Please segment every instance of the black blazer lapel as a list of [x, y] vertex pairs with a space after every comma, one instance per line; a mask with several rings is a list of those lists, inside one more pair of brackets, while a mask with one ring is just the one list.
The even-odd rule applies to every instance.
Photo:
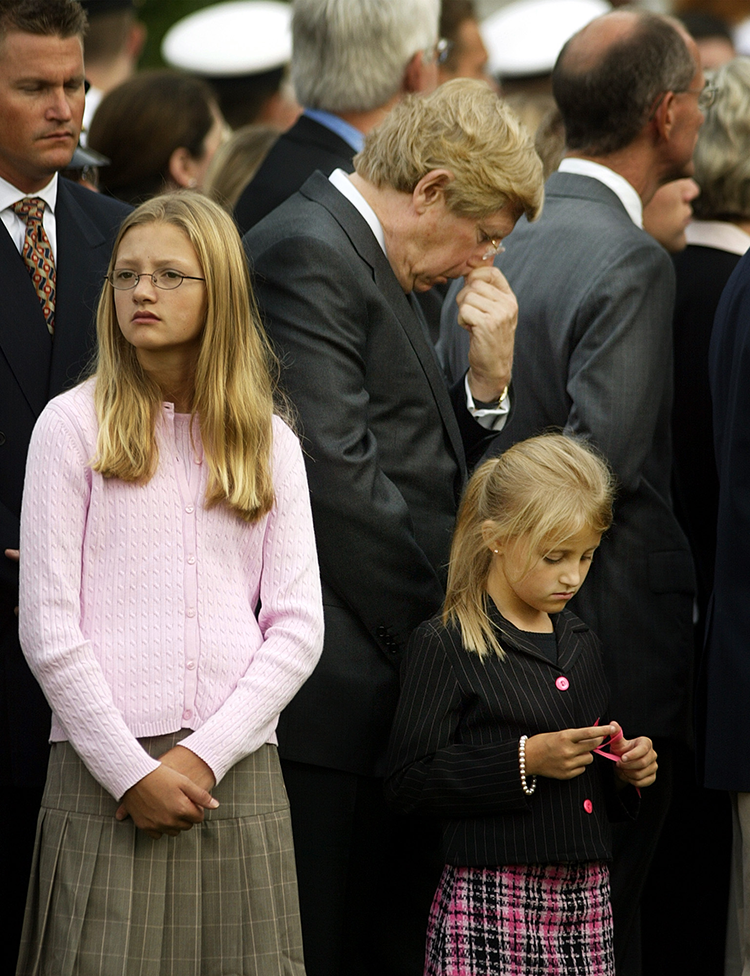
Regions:
[[371, 269], [374, 281], [407, 337], [420, 363], [437, 405], [454, 454], [464, 478], [466, 474], [465, 455], [461, 435], [442, 371], [433, 348], [427, 338], [420, 312], [415, 311], [409, 296], [404, 293], [381, 247], [367, 224], [353, 205], [320, 173], [315, 173], [305, 184], [300, 192], [326, 208], [341, 226], [359, 255]]
[[59, 185], [56, 211], [58, 246], [58, 285], [53, 348], [49, 388], [49, 395], [53, 396], [74, 384], [90, 361], [95, 344], [94, 317], [110, 253], [108, 238], [94, 222], [61, 178]]
[[53, 341], [47, 328], [40, 303], [35, 293], [28, 271], [9, 234], [3, 225], [0, 229], [0, 280], [2, 284], [2, 311], [0, 315], [0, 350], [6, 359], [34, 415], [38, 416], [48, 399], [48, 389]]
[[582, 649], [582, 642], [579, 636], [582, 632], [589, 632], [589, 627], [571, 612], [565, 610], [552, 616], [558, 647], [558, 667], [565, 672], [573, 666]]
[[582, 651], [582, 643], [578, 635], [589, 630], [588, 626], [567, 609], [551, 616], [557, 643], [558, 656], [556, 665], [551, 662], [533, 643], [525, 637], [524, 633], [504, 618], [490, 598], [488, 602], [490, 615], [501, 635], [501, 644], [506, 641], [516, 648], [563, 671], [569, 671]]

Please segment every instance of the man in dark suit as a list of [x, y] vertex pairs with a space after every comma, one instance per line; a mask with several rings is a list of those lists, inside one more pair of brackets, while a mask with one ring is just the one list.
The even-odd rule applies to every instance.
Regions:
[[337, 167], [351, 173], [353, 155], [362, 148], [365, 134], [380, 121], [404, 93], [433, 90], [437, 83], [437, 55], [439, 0], [379, 0], [378, 4], [365, 0], [293, 0], [293, 28], [292, 77], [296, 95], [305, 110], [297, 122], [279, 138], [237, 203], [234, 215], [242, 234], [300, 188], [307, 178], [318, 169], [327, 176]]
[[[669, 800], [670, 751], [675, 741], [684, 741], [688, 724], [694, 576], [688, 543], [675, 518], [670, 502], [672, 369], [671, 319], [674, 296], [674, 273], [667, 253], [641, 228], [642, 207], [662, 183], [691, 173], [691, 157], [703, 117], [699, 107], [704, 80], [695, 48], [665, 19], [643, 12], [614, 12], [592, 22], [565, 45], [553, 73], [553, 90], [565, 123], [568, 156], [547, 182], [544, 217], [535, 225], [520, 222], [498, 264], [517, 294], [520, 309], [513, 374], [516, 403], [513, 422], [493, 443], [493, 453], [550, 427], [566, 428], [591, 438], [611, 464], [620, 484], [613, 529], [605, 538], [574, 609], [601, 638], [612, 695], [611, 714], [629, 735], [649, 734], [657, 744], [661, 767], [657, 786], [644, 797], [640, 818], [617, 837], [612, 879], [618, 973], [639, 972], [638, 951], [630, 966], [624, 949], [638, 949], [637, 904]], [[454, 350], [462, 341], [450, 295], [444, 311], [443, 337]]]
[[[284, 383], [301, 416], [324, 593], [327, 638], [319, 667], [282, 716], [278, 734], [294, 823], [307, 972], [312, 976], [421, 973], [429, 891], [408, 910], [405, 899], [424, 881], [402, 851], [424, 839], [410, 836], [383, 809], [382, 784], [387, 742], [397, 696], [399, 655], [411, 631], [441, 606], [444, 572], [458, 497], [466, 472], [466, 456], [491, 435], [474, 417], [487, 415], [489, 427], [504, 420], [516, 306], [504, 280], [488, 263], [522, 211], [535, 218], [541, 203], [541, 168], [528, 139], [488, 87], [473, 81], [454, 81], [428, 96], [403, 100], [368, 138], [354, 174], [312, 175], [303, 188], [244, 237], [267, 327], [285, 365]], [[460, 299], [462, 321], [472, 334], [470, 370], [449, 394], [425, 329], [414, 293], [461, 274], [469, 275]], [[390, 912], [407, 930], [401, 943], [388, 928]], [[442, 138], [446, 131], [460, 134], [455, 141]], [[441, 160], [432, 169], [423, 160]]]
[[748, 379], [748, 359], [750, 340], [750, 249], [739, 261], [726, 286], [718, 306], [710, 340], [709, 371], [713, 408], [713, 427], [719, 486], [714, 588], [708, 610], [702, 679], [705, 714], [705, 740], [702, 772], [705, 785], [711, 789], [729, 791], [734, 812], [735, 832], [733, 858], [732, 896], [737, 908], [737, 930], [734, 941], [739, 958], [737, 968], [745, 973], [750, 965], [750, 764], [744, 744], [749, 727], [747, 702], [750, 685], [750, 660], [747, 643], [750, 603], [748, 596], [750, 453], [748, 449], [748, 419], [750, 408], [750, 383]]
[[[84, 102], [82, 40], [85, 18], [79, 4], [70, 0], [0, 0], [0, 220], [0, 276], [3, 299], [0, 305], [0, 544], [6, 555], [0, 557], [0, 680], [2, 771], [13, 795], [13, 826], [4, 833], [5, 876], [13, 893], [10, 924], [14, 928], [12, 957], [18, 941], [37, 811], [45, 776], [50, 716], [46, 703], [23, 658], [17, 630], [18, 574], [14, 556], [18, 546], [20, 508], [27, 448], [34, 422], [48, 400], [76, 380], [93, 349], [92, 315], [118, 225], [129, 208], [57, 177], [56, 172], [69, 164], [78, 139]], [[28, 265], [31, 232], [47, 252], [33, 272], [41, 286], [37, 289]], [[33, 219], [22, 212], [36, 201], [43, 201], [42, 231], [34, 230]]]

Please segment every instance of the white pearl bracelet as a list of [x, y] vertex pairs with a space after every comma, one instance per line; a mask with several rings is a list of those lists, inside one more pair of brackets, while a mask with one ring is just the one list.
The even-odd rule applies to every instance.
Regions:
[[530, 783], [526, 779], [526, 757], [525, 752], [528, 735], [522, 735], [519, 741], [519, 760], [520, 778], [523, 791], [525, 795], [530, 796], [535, 792], [538, 778], [534, 775], [529, 777]]

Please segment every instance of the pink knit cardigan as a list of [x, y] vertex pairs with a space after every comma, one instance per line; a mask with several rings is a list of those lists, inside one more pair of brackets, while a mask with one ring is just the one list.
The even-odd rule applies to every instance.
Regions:
[[313, 670], [322, 650], [323, 622], [320, 586], [307, 484], [300, 446], [292, 431], [277, 417], [273, 424], [274, 509], [256, 523], [246, 524], [224, 505], [207, 509], [204, 502], [208, 471], [196, 429], [194, 454], [188, 436], [176, 436], [175, 427], [187, 422], [164, 403], [156, 432], [160, 456], [157, 474], [144, 486], [103, 478], [89, 467], [95, 452], [97, 426], [91, 380], [49, 402], [35, 428], [29, 449], [21, 523], [20, 635], [24, 652], [53, 709], [51, 741], [70, 740], [96, 779], [116, 798], [157, 766], [136, 740], [185, 728], [193, 730], [181, 743], [205, 760], [219, 781], [234, 763], [267, 742], [274, 742], [278, 715]]

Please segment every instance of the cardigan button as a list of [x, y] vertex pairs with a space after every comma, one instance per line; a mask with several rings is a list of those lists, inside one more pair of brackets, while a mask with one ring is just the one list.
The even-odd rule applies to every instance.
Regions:
[[565, 676], [560, 676], [556, 679], [555, 684], [558, 690], [563, 691], [567, 691], [569, 687], [569, 681]]
[[593, 811], [593, 805], [591, 799], [585, 799], [583, 803], [583, 808], [587, 814], [591, 814]]

